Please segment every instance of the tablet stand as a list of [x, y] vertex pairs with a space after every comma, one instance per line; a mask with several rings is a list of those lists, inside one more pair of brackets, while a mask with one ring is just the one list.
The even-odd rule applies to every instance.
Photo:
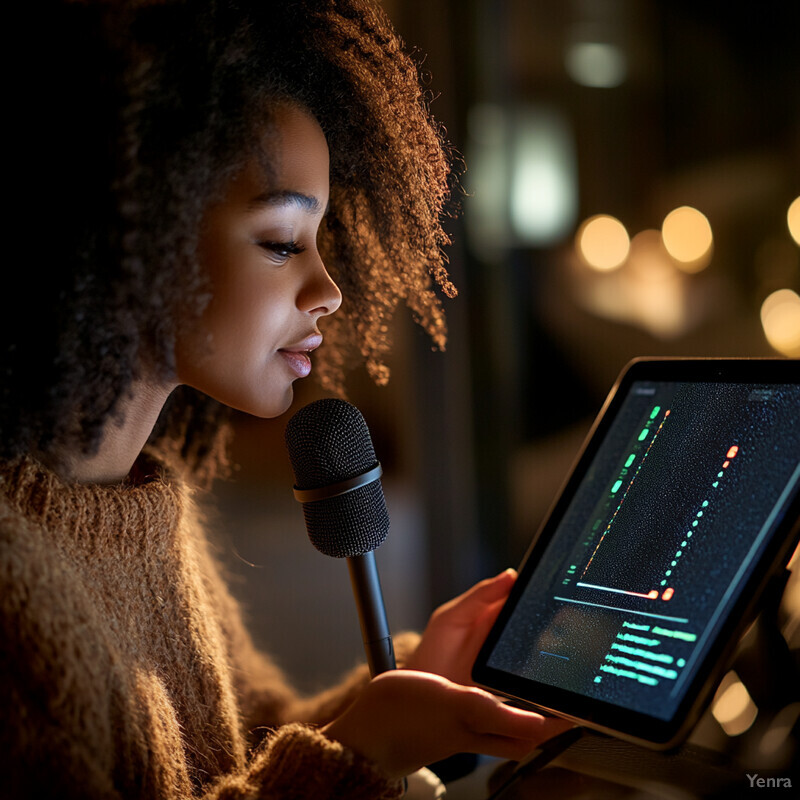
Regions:
[[727, 737], [707, 711], [687, 744], [668, 752], [658, 752], [586, 730], [547, 753], [535, 753], [529, 764], [508, 762], [496, 770], [490, 780], [487, 795], [492, 800], [520, 800], [537, 797], [616, 798], [635, 795], [638, 800], [653, 798], [727, 798], [741, 795], [753, 788], [764, 787], [796, 788], [800, 783], [795, 766], [800, 759], [800, 748], [797, 731], [799, 714], [789, 714], [786, 724], [795, 731], [788, 731], [783, 751], [771, 757], [760, 746], [774, 721], [781, 712], [800, 700], [800, 667], [781, 632], [781, 600], [791, 572], [784, 569], [771, 579], [761, 596], [755, 621], [741, 640], [727, 669], [735, 670], [746, 687], [759, 711], [753, 727], [738, 737]]

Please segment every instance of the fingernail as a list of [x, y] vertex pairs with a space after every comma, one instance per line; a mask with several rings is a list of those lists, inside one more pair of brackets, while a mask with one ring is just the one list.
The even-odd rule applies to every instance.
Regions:
[[517, 577], [517, 571], [512, 568], [508, 568], [502, 572], [501, 575], [503, 575], [507, 574], [515, 578]]

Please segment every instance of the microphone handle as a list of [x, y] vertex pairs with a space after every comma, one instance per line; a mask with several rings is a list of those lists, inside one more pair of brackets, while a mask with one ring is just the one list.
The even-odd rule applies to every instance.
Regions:
[[386, 614], [382, 592], [374, 551], [370, 551], [365, 554], [347, 558], [353, 592], [357, 607], [365, 652], [372, 677], [386, 671], [396, 669], [396, 664], [391, 636]]

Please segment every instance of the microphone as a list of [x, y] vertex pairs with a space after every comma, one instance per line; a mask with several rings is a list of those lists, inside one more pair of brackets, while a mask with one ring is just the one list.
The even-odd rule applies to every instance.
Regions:
[[380, 479], [381, 468], [375, 454], [370, 434], [361, 412], [351, 404], [337, 398], [324, 398], [301, 408], [287, 423], [285, 439], [296, 481], [293, 494], [302, 505], [308, 534], [313, 546], [327, 556], [347, 559], [351, 582], [359, 617], [366, 656], [372, 676], [395, 668], [396, 664], [374, 551], [386, 538], [389, 528], [389, 519]]

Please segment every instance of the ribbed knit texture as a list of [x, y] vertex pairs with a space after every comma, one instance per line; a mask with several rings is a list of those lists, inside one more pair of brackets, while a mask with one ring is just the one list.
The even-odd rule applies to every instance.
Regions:
[[[341, 686], [313, 699], [298, 698], [273, 663], [255, 650], [210, 553], [186, 485], [155, 461], [139, 461], [137, 474], [144, 476], [137, 485], [102, 486], [66, 484], [31, 460], [0, 465], [0, 793], [3, 797], [118, 798], [268, 798], [382, 800], [399, 796], [399, 785], [384, 781], [370, 763], [305, 724], [289, 724], [291, 720], [325, 723], [349, 704], [367, 678], [365, 669], [356, 670]], [[398, 636], [399, 658], [416, 641]], [[268, 736], [260, 745], [250, 733]]]

